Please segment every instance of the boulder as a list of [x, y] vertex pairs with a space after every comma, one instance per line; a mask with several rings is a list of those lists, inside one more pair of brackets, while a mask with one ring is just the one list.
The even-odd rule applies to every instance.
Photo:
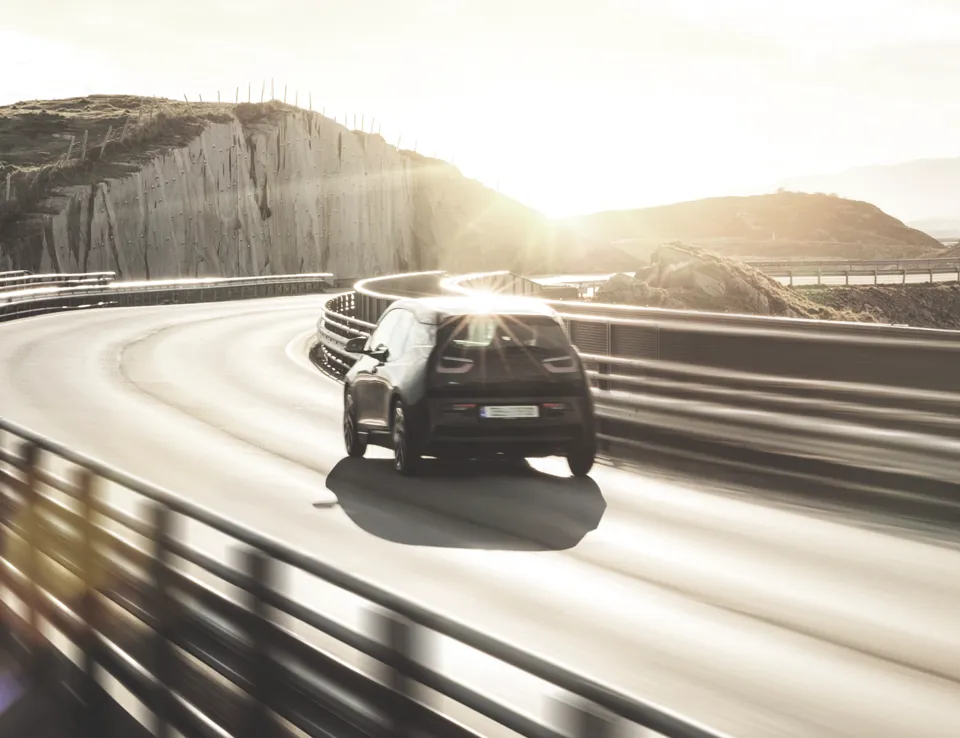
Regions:
[[641, 282], [649, 284], [658, 283], [660, 272], [660, 267], [654, 263], [637, 271], [634, 278], [636, 282]]
[[726, 287], [724, 283], [718, 279], [701, 272], [693, 272], [692, 277], [693, 285], [693, 289], [701, 292], [710, 297], [718, 298], [723, 297], [726, 293]]
[[687, 263], [697, 258], [697, 255], [688, 248], [680, 244], [667, 244], [661, 246], [652, 253], [651, 258], [651, 262], [660, 266], [661, 270], [671, 265]]

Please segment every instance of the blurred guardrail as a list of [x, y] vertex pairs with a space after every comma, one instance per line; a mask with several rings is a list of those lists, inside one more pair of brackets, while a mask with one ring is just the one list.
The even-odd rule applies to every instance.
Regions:
[[[0, 451], [4, 549], [0, 580], [18, 604], [0, 600], [9, 643], [40, 681], [70, 683], [74, 697], [70, 709], [89, 736], [104, 735], [117, 707], [105, 690], [102, 671], [121, 684], [150, 714], [154, 735], [270, 737], [305, 735], [338, 738], [478, 738], [481, 734], [464, 726], [481, 719], [528, 738], [611, 738], [625, 721], [673, 738], [721, 738], [721, 734], [435, 612], [172, 494], [6, 421], [0, 420], [7, 441]], [[445, 676], [430, 664], [431, 644], [441, 635], [495, 658], [503, 670], [531, 675], [550, 684], [555, 696], [554, 728]], [[367, 602], [372, 635], [355, 631], [285, 595], [281, 583], [296, 573], [336, 587]], [[233, 561], [214, 559], [184, 542], [183, 529], [187, 522], [207, 528], [233, 542]], [[360, 670], [331, 655], [323, 644], [332, 642], [375, 664]], [[108, 501], [103, 490], [111, 484], [111, 501], [121, 491], [144, 504], [137, 516]], [[456, 721], [429, 707], [439, 694], [465, 711]], [[75, 471], [69, 479], [54, 471], [66, 463]], [[56, 647], [48, 634], [50, 626], [61, 634]]]
[[[922, 479], [928, 494], [955, 499], [960, 478], [960, 371], [960, 332], [640, 308], [554, 300], [594, 383], [602, 447], [615, 456], [630, 456], [637, 448], [695, 447], [699, 442], [712, 449], [746, 449], [753, 459], [780, 466], [787, 456], [834, 476], [856, 472], [861, 481], [908, 488]], [[349, 292], [328, 298], [318, 322], [316, 360], [335, 377], [343, 374], [356, 358], [344, 350], [346, 339], [368, 334], [379, 315], [357, 310], [374, 286], [382, 309], [391, 301], [378, 282], [366, 282]], [[439, 287], [446, 292], [486, 291], [492, 285], [509, 294], [531, 294], [525, 278], [500, 273], [441, 278]]]
[[17, 292], [0, 293], [0, 321], [67, 310], [203, 302], [311, 294], [325, 291], [342, 283], [329, 273], [300, 274], [231, 278], [195, 278], [167, 280], [121, 281], [64, 286], [20, 288]]

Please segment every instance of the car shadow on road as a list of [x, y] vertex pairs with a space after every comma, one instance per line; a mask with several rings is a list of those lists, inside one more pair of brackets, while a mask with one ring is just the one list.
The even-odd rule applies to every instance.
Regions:
[[577, 545], [587, 533], [597, 528], [607, 505], [598, 486], [591, 478], [562, 478], [542, 473], [524, 464], [519, 466], [487, 462], [459, 462], [452, 464], [425, 459], [421, 474], [416, 477], [403, 477], [395, 473], [391, 459], [347, 459], [337, 464], [327, 477], [327, 487], [337, 496], [340, 506], [355, 524], [368, 533], [393, 542], [410, 545], [469, 549], [542, 551], [568, 549]]

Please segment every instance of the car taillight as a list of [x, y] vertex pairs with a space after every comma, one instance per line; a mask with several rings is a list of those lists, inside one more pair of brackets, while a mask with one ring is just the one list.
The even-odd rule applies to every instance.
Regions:
[[561, 356], [544, 359], [542, 363], [547, 370], [552, 373], [571, 373], [577, 371], [577, 365], [572, 356]]
[[469, 372], [473, 367], [474, 361], [470, 359], [448, 356], [441, 356], [436, 366], [438, 373], [459, 374]]
[[464, 414], [470, 413], [476, 410], [477, 406], [475, 403], [456, 403], [442, 406], [445, 413]]

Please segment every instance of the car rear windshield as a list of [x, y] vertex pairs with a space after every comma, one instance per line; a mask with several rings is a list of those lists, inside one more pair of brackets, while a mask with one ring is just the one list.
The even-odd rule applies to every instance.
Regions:
[[479, 315], [451, 319], [441, 326], [438, 337], [438, 344], [445, 349], [474, 350], [492, 349], [499, 350], [514, 348], [559, 350], [569, 349], [570, 343], [561, 325], [556, 321], [546, 316]]

